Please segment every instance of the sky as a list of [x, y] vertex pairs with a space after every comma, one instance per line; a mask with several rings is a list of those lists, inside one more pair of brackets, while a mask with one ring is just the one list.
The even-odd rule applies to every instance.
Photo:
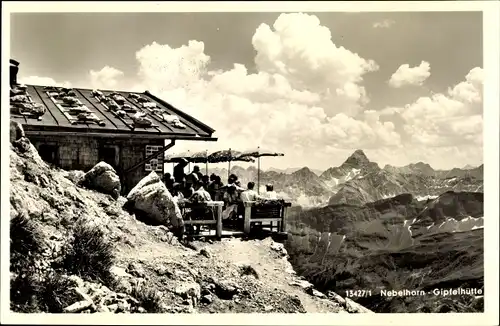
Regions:
[[178, 142], [172, 151], [230, 149], [242, 150], [258, 147], [285, 153], [284, 157], [262, 159], [262, 168], [308, 167], [321, 170], [340, 165], [355, 149], [362, 149], [371, 161], [398, 166], [424, 161], [437, 169], [483, 164], [483, 75], [482, 12], [413, 12], [341, 13], [335, 12], [301, 13], [16, 13], [11, 16], [11, 57], [20, 62], [19, 79], [21, 83], [44, 85], [67, 85], [75, 87], [141, 91], [148, 90], [215, 129], [216, 143], [194, 142]]

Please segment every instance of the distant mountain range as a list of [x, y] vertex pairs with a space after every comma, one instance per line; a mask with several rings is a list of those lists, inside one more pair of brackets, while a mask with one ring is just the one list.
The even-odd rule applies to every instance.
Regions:
[[[301, 206], [319, 206], [329, 204], [347, 203], [361, 205], [405, 193], [410, 193], [417, 198], [435, 197], [447, 191], [460, 191], [483, 192], [483, 164], [478, 167], [467, 166], [463, 168], [454, 168], [450, 170], [435, 170], [428, 164], [420, 162], [400, 167], [386, 165], [382, 170], [377, 163], [371, 162], [362, 150], [356, 150], [339, 167], [332, 167], [322, 172], [305, 167], [301, 168], [277, 169], [273, 168], [260, 172], [260, 187], [268, 183], [272, 183], [276, 191], [284, 197]], [[234, 164], [231, 169], [231, 173], [237, 174], [244, 187], [248, 181], [257, 182], [257, 167], [251, 166], [246, 169]], [[210, 168], [208, 172], [220, 175], [226, 181], [228, 173], [227, 169]]]
[[404, 193], [409, 193], [419, 198], [434, 197], [448, 191], [463, 191], [480, 192], [483, 188], [483, 165], [472, 170], [464, 170], [456, 168], [448, 171], [436, 171], [429, 165], [421, 162], [401, 167], [395, 167], [387, 165], [381, 170], [376, 163], [370, 162], [362, 150], [356, 150], [339, 168], [332, 168], [324, 172], [321, 176], [330, 185], [339, 184], [343, 180], [342, 185], [330, 199], [329, 204], [347, 203], [360, 205]]
[[[280, 169], [271, 167], [265, 171], [271, 171], [279, 173], [290, 174], [291, 174], [303, 168], [301, 167], [290, 168], [284, 169]], [[317, 169], [311, 169], [313, 168], [309, 169], [314, 173], [319, 176], [324, 171]]]
[[469, 176], [473, 177], [477, 179], [483, 179], [483, 164], [477, 167], [473, 167], [469, 165], [463, 168], [454, 168], [450, 170], [435, 170], [428, 164], [421, 162], [414, 164], [410, 164], [406, 166], [400, 167], [396, 167], [389, 165], [384, 166], [384, 170], [395, 173], [406, 174], [421, 174], [441, 178], [465, 177]]

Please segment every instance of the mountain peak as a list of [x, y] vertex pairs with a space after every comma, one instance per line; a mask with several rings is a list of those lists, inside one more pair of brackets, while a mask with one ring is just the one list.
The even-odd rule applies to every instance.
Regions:
[[414, 164], [409, 164], [408, 167], [413, 168], [419, 169], [421, 170], [425, 170], [434, 171], [432, 167], [427, 163], [421, 162], [421, 161]]
[[311, 169], [307, 167], [304, 167], [292, 173], [291, 176], [297, 178], [308, 180], [312, 180], [318, 178], [318, 175], [311, 170]]
[[363, 150], [358, 149], [352, 154], [348, 158], [344, 163], [344, 164], [348, 165], [359, 166], [367, 164], [371, 162], [369, 160], [363, 151]]
[[303, 167], [292, 173], [293, 174], [303, 174], [301, 175], [310, 174], [314, 174], [314, 172], [313, 172], [307, 167]]

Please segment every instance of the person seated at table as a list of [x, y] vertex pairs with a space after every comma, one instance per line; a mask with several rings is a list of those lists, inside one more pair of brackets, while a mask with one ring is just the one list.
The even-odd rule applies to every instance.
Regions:
[[212, 200], [210, 195], [205, 189], [203, 182], [199, 181], [194, 185], [195, 192], [194, 190], [194, 192], [190, 199], [193, 202], [207, 202]]
[[220, 177], [214, 174], [213, 173], [210, 177], [210, 181], [208, 185], [207, 186], [207, 191], [210, 193], [212, 200], [219, 201], [222, 199], [222, 194], [219, 195], [223, 186], [222, 182]]
[[186, 175], [186, 182], [190, 184], [194, 185], [200, 180], [201, 180], [197, 173], [195, 173], [194, 171]]
[[206, 191], [207, 189], [207, 188], [210, 182], [210, 179], [208, 175], [203, 175], [201, 179], [203, 183], [203, 185], [205, 189]]
[[277, 194], [274, 190], [274, 188], [272, 184], [267, 184], [266, 187], [266, 192], [261, 196], [265, 199], [270, 200], [277, 200], [278, 198]]
[[231, 219], [236, 217], [237, 210], [238, 204], [239, 203], [237, 190], [235, 185], [228, 185], [226, 189], [226, 191], [223, 196], [224, 206], [225, 207], [223, 211], [222, 216], [223, 220]]
[[238, 181], [238, 177], [234, 174], [231, 174], [228, 178], [228, 185], [236, 183]]
[[[209, 193], [205, 189], [203, 184], [200, 180], [195, 186], [195, 190], [194, 194], [190, 198], [191, 203], [198, 203], [209, 202], [212, 200]], [[197, 207], [192, 209], [191, 214], [191, 218], [196, 219], [214, 219], [215, 216], [211, 207]], [[199, 226], [195, 228], [195, 232], [199, 234], [200, 226]]]
[[241, 191], [240, 198], [242, 202], [256, 201], [260, 199], [262, 199], [262, 197], [254, 190], [255, 184], [254, 182], [248, 182], [247, 189], [242, 192]]
[[179, 200], [183, 200], [184, 198], [182, 191], [182, 184], [178, 183], [174, 183], [172, 189], [172, 194], [174, 201], [178, 203]]
[[172, 177], [170, 173], [166, 172], [163, 177], [163, 181], [165, 185], [169, 191], [171, 194], [173, 190], [173, 186], [175, 182], [174, 178]]
[[199, 180], [201, 180], [203, 176], [203, 175], [200, 171], [200, 167], [197, 165], [196, 164], [193, 168], [192, 172], [190, 172], [196, 174]]
[[194, 183], [198, 181], [198, 180], [192, 178], [190, 179], [185, 181], [183, 189], [183, 194], [185, 198], [190, 198], [194, 193], [195, 192], [194, 187]]

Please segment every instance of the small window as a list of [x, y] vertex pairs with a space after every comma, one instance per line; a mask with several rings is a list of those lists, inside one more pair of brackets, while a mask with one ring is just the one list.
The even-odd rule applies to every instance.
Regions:
[[[145, 164], [145, 170], [148, 172], [153, 171], [161, 173], [163, 173], [163, 155], [159, 155], [149, 161]], [[146, 157], [148, 157], [159, 151], [163, 148], [163, 146], [157, 145], [146, 145]]]
[[57, 165], [58, 155], [58, 147], [57, 145], [49, 144], [41, 144], [38, 149], [40, 157], [47, 163]]

